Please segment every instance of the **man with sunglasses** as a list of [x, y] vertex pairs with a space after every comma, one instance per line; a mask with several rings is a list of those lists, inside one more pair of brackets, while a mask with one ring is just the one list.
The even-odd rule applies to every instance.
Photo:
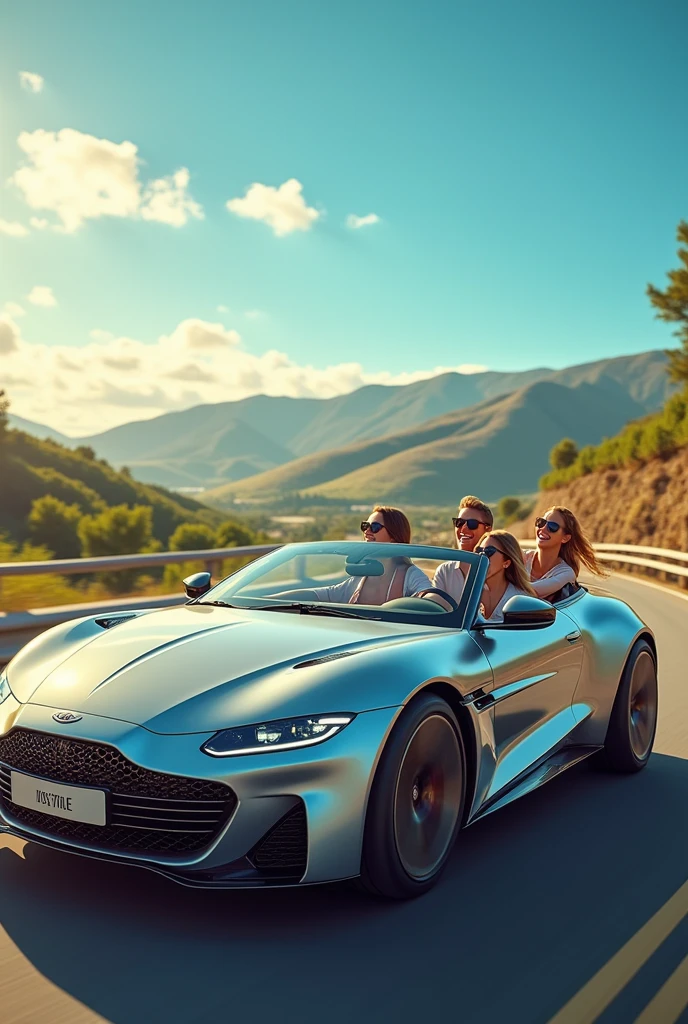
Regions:
[[[493, 528], [493, 513], [487, 504], [473, 495], [466, 495], [460, 502], [457, 516], [453, 518], [457, 549], [464, 551], [473, 551], [484, 534]], [[438, 566], [434, 575], [433, 586], [448, 593], [458, 603], [462, 593], [469, 566], [457, 561], [449, 561]]]

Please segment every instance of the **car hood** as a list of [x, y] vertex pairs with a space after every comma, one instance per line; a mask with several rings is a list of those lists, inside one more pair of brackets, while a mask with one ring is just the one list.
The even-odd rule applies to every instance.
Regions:
[[288, 715], [365, 710], [377, 706], [372, 692], [358, 698], [352, 692], [350, 704], [336, 708], [329, 706], [326, 681], [348, 669], [358, 658], [344, 658], [296, 671], [293, 666], [333, 653], [360, 653], [407, 642], [429, 632], [427, 627], [363, 620], [305, 616], [292, 613], [249, 611], [218, 608], [207, 605], [190, 605], [140, 614], [107, 629], [93, 619], [81, 620], [70, 628], [58, 627], [33, 640], [9, 666], [9, 684], [17, 699], [24, 702], [130, 722], [163, 733], [202, 732]]

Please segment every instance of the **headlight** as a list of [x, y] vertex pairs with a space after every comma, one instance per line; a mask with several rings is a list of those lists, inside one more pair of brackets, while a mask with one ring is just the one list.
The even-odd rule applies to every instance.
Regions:
[[225, 730], [217, 734], [201, 747], [204, 752], [213, 756], [228, 756], [261, 753], [273, 750], [285, 750], [305, 747], [323, 742], [343, 730], [356, 716], [350, 713], [288, 719]]
[[3, 668], [0, 672], [0, 705], [11, 695], [11, 691], [9, 685], [7, 677], [7, 670]]

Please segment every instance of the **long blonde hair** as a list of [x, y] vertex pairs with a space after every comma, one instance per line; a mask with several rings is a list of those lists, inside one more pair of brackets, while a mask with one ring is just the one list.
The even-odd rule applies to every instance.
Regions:
[[555, 512], [561, 516], [564, 522], [564, 531], [570, 535], [570, 540], [562, 544], [558, 555], [572, 568], [577, 578], [582, 564], [592, 573], [599, 576], [608, 576], [609, 572], [599, 562], [590, 541], [584, 532], [575, 514], [568, 508], [561, 506], [551, 506], [544, 514]]
[[510, 565], [505, 570], [505, 576], [508, 582], [512, 584], [518, 589], [527, 594], [534, 596], [534, 591], [531, 584], [528, 572], [524, 563], [523, 553], [519, 542], [516, 537], [506, 530], [498, 529], [485, 534], [480, 540], [479, 548], [489, 545], [491, 538], [496, 539], [501, 550], [510, 561]]

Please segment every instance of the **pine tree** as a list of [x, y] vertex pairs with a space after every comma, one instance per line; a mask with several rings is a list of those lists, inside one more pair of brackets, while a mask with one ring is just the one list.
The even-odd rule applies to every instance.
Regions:
[[667, 322], [680, 324], [674, 334], [681, 339], [681, 348], [667, 351], [669, 359], [669, 372], [671, 379], [688, 386], [688, 222], [682, 221], [678, 224], [677, 237], [680, 244], [677, 255], [682, 265], [677, 269], [668, 272], [669, 284], [664, 292], [648, 284], [647, 291], [648, 297], [657, 310], [656, 317]]

